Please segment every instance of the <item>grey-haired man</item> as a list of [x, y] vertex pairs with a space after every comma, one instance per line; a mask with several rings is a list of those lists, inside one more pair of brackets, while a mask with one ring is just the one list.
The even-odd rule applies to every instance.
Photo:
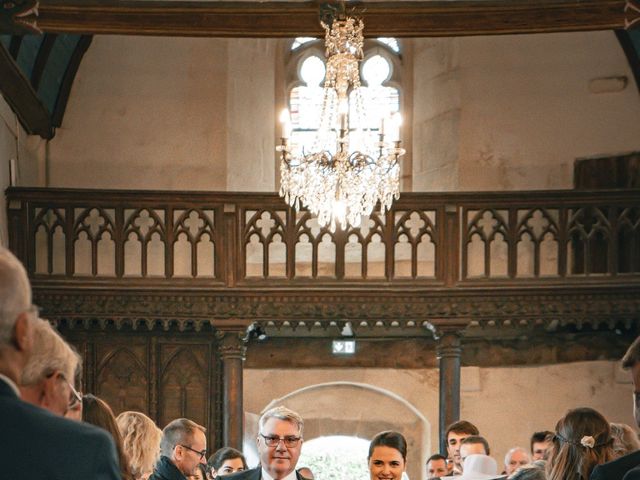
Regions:
[[300, 454], [303, 441], [303, 420], [297, 413], [281, 406], [270, 409], [262, 415], [259, 421], [259, 433], [257, 439], [257, 446], [261, 464], [256, 468], [228, 476], [227, 480], [306, 480], [303, 476], [295, 470]]

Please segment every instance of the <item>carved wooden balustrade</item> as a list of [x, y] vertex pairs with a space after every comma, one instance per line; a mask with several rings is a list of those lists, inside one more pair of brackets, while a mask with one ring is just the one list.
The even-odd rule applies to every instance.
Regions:
[[[360, 228], [345, 231], [320, 228], [308, 212], [292, 210], [276, 194], [106, 191], [14, 188], [8, 190], [11, 246], [26, 264], [38, 298], [54, 317], [70, 319], [91, 313], [100, 321], [130, 322], [134, 326], [151, 318], [166, 327], [184, 321], [197, 330], [209, 322], [227, 319], [274, 321], [287, 328], [312, 321], [360, 320], [362, 329], [380, 322], [387, 326], [420, 327], [420, 320], [437, 324], [451, 318], [493, 323], [557, 318], [562, 321], [631, 321], [640, 310], [640, 194], [639, 190], [583, 192], [573, 191], [542, 191], [498, 193], [403, 194], [387, 214], [374, 213]], [[79, 294], [103, 298], [88, 309]]]

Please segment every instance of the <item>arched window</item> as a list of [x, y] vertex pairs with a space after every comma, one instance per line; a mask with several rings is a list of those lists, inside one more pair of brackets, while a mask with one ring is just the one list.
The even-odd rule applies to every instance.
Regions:
[[[311, 151], [319, 124], [323, 98], [323, 88], [325, 72], [324, 40], [307, 37], [300, 37], [293, 40], [290, 47], [286, 68], [287, 86], [285, 107], [289, 109], [291, 118], [291, 132], [290, 141], [294, 149]], [[397, 39], [393, 38], [365, 39], [364, 57], [360, 65], [360, 74], [364, 101], [367, 114], [365, 127], [375, 139], [382, 125], [381, 118], [388, 118], [395, 113], [401, 113], [401, 47]], [[353, 108], [352, 101], [349, 108]]]

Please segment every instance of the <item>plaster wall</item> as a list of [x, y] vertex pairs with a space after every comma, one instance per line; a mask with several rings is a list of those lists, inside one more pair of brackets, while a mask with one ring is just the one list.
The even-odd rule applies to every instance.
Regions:
[[[518, 445], [528, 448], [530, 434], [539, 430], [553, 430], [556, 422], [571, 408], [586, 406], [597, 409], [612, 422], [621, 422], [634, 425], [632, 413], [632, 388], [628, 372], [619, 371], [618, 362], [597, 361], [543, 366], [491, 368], [466, 367], [462, 369], [461, 417], [475, 423], [491, 445], [492, 455], [500, 464], [509, 448]], [[244, 402], [246, 414], [258, 414], [275, 399], [279, 399], [306, 387], [331, 382], [351, 382], [384, 390], [404, 400], [425, 418], [429, 438], [422, 443], [424, 452], [409, 452], [409, 462], [421, 462], [438, 449], [438, 390], [439, 378], [437, 369], [412, 370], [392, 369], [345, 369], [269, 370], [247, 369], [244, 373]], [[377, 402], [372, 401], [369, 393], [358, 394], [354, 389], [349, 398], [350, 405], [356, 405], [363, 423], [376, 418], [388, 423], [389, 412], [381, 413]], [[337, 418], [335, 413], [327, 414], [327, 423], [339, 425], [340, 420], [352, 422], [352, 408], [345, 407], [344, 418]], [[395, 428], [402, 430], [407, 420], [398, 408]], [[337, 388], [333, 399], [340, 405], [344, 405], [343, 395]], [[322, 397], [323, 404], [330, 404], [326, 389]], [[307, 407], [311, 413], [318, 409], [312, 404]], [[354, 435], [359, 431], [356, 423], [353, 427]], [[332, 432], [322, 431], [323, 436]], [[392, 421], [388, 428], [395, 427]]]
[[[624, 54], [613, 32], [602, 31], [577, 34], [547, 34], [511, 36], [507, 41], [500, 36], [458, 38], [462, 113], [460, 122], [459, 171], [459, 189], [464, 190], [507, 190], [573, 188], [573, 160], [581, 157], [612, 154], [640, 149], [640, 104], [636, 85]], [[627, 77], [628, 83], [624, 90], [593, 93], [591, 81], [609, 77]]]
[[229, 43], [228, 67], [227, 126], [228, 130], [227, 139], [228, 164], [226, 191], [275, 191], [274, 163], [275, 159], [275, 63], [277, 42], [272, 40], [246, 39], [239, 39]]
[[459, 58], [459, 41], [453, 38], [412, 39], [414, 71], [413, 92], [413, 161], [413, 191], [456, 191], [459, 186], [459, 156], [461, 103]]
[[[46, 142], [38, 136], [28, 135], [23, 129], [12, 110], [1, 95], [0, 98], [0, 192], [4, 192], [11, 184], [18, 186], [41, 186], [45, 183], [46, 172], [45, 168]], [[0, 197], [0, 245], [8, 247], [8, 229], [6, 197], [3, 193]]]
[[[412, 155], [413, 191], [500, 190], [572, 188], [573, 161], [579, 157], [640, 149], [640, 138], [637, 134], [640, 112], [637, 90], [624, 55], [612, 31], [579, 33], [406, 40], [407, 71], [412, 72], [407, 93], [412, 112], [408, 147]], [[48, 155], [48, 185], [64, 187], [254, 191], [275, 191], [275, 96], [284, 77], [276, 75], [278, 39], [215, 39], [96, 36], [82, 63], [72, 89], [63, 124], [50, 144]], [[627, 78], [626, 89], [607, 88], [609, 77]], [[593, 87], [592, 81], [604, 79], [605, 89]]]
[[71, 92], [63, 124], [51, 143], [49, 160], [51, 169], [50, 186], [95, 188], [225, 190], [227, 171], [227, 63], [228, 41], [223, 39], [198, 39], [139, 37], [96, 36], [82, 62]]
[[[637, 126], [640, 122], [640, 107], [636, 85], [623, 52], [613, 32], [588, 32], [580, 33], [470, 37], [446, 39], [414, 39], [414, 110], [413, 137], [414, 191], [556, 189], [573, 187], [573, 163], [576, 158], [617, 153], [640, 149], [640, 139]], [[626, 77], [626, 88], [616, 91], [619, 77]], [[594, 80], [607, 86], [603, 89], [595, 88]]]
[[[15, 165], [16, 152], [16, 120], [15, 116], [3, 98], [0, 97], [0, 157], [2, 161], [0, 164], [0, 188], [3, 193], [11, 184], [10, 164], [13, 161]], [[8, 248], [7, 209], [7, 204], [5, 195], [0, 195], [0, 245]]]

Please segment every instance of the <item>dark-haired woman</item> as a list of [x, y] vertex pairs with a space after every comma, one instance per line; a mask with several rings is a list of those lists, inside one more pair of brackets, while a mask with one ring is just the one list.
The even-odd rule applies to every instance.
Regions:
[[207, 466], [210, 476], [214, 479], [220, 476], [229, 475], [233, 473], [243, 471], [248, 468], [245, 458], [241, 452], [231, 447], [223, 447], [210, 456], [207, 463]]
[[569, 411], [563, 418], [558, 421], [549, 456], [547, 467], [547, 480], [588, 480], [595, 466], [610, 461], [613, 457], [612, 440], [609, 422], [596, 410], [589, 408], [578, 408]]
[[368, 456], [368, 463], [370, 475], [370, 480], [401, 480], [403, 473], [406, 468], [407, 443], [402, 434], [392, 431], [386, 431], [378, 434], [374, 437], [370, 444]]
[[91, 394], [85, 394], [82, 398], [82, 420], [108, 431], [113, 437], [119, 459], [122, 478], [124, 480], [134, 480], [129, 466], [129, 462], [123, 448], [123, 440], [117, 425], [115, 417], [109, 405], [101, 399]]

